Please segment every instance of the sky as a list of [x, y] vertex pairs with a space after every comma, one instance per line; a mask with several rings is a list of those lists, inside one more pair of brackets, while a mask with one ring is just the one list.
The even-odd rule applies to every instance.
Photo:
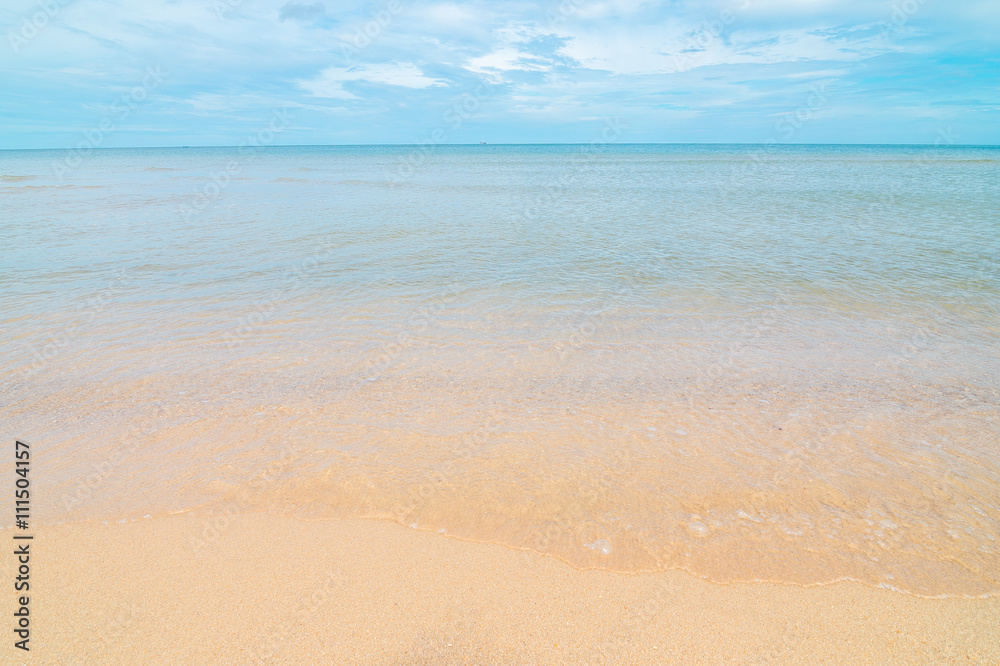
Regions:
[[103, 147], [235, 145], [255, 140], [276, 145], [461, 143], [573, 143], [594, 141], [612, 123], [621, 128], [620, 142], [1000, 144], [1000, 1], [996, 0], [559, 0], [496, 2], [217, 0], [4, 0], [0, 9], [0, 148], [67, 148], [86, 142]]

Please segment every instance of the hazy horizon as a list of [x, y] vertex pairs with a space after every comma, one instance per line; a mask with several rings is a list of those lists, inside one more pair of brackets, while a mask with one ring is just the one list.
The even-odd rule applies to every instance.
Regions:
[[[1000, 148], [1000, 144], [945, 143], [941, 142], [915, 143], [802, 143], [770, 144], [763, 142], [618, 142], [606, 146], [739, 146], [744, 147], [767, 146], [774, 148], [815, 147], [860, 147], [875, 146], [879, 147], [948, 148]], [[314, 144], [276, 144], [256, 147], [260, 149], [305, 148], [313, 147], [318, 148], [383, 147], [418, 148], [477, 147], [484, 145], [495, 146], [579, 146], [590, 145], [590, 142], [510, 142], [501, 143], [478, 142], [474, 143], [409, 144], [401, 143]], [[138, 150], [151, 149], [178, 150], [198, 148], [239, 148], [240, 144], [170, 145], [169, 146], [139, 145], [104, 147], [95, 147], [94, 150]], [[52, 151], [56, 152], [76, 149], [71, 146], [63, 148], [0, 148], [0, 152], [33, 151]]]

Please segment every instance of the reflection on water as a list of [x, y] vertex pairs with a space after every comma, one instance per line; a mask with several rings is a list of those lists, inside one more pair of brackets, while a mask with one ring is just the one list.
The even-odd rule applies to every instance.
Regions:
[[0, 364], [6, 377], [0, 398], [4, 436], [35, 442], [41, 520], [116, 520], [180, 510], [275, 511], [313, 520], [361, 515], [552, 554], [575, 565], [628, 571], [681, 568], [717, 581], [769, 580], [808, 584], [848, 578], [918, 594], [990, 594], [1000, 586], [1000, 353], [999, 149], [784, 147], [760, 162], [746, 148], [618, 146], [582, 160], [576, 147], [479, 147], [439, 148], [402, 184], [385, 179], [409, 148], [274, 148], [244, 159], [237, 177], [208, 186], [236, 149], [99, 151], [63, 182], [50, 174], [51, 152], [0, 152], [0, 233], [17, 241], [0, 251]]

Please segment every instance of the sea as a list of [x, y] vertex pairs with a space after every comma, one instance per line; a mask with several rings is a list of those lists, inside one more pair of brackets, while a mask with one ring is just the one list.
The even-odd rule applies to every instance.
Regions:
[[128, 522], [193, 511], [204, 517], [190, 549], [212, 549], [236, 513], [267, 512], [306, 522], [364, 518], [555, 556], [575, 567], [630, 572], [683, 570], [720, 584], [758, 580], [807, 586], [849, 580], [919, 596], [987, 596], [1000, 588], [1000, 146], [649, 145], [605, 143], [576, 145], [306, 146], [0, 151], [0, 437], [31, 444], [33, 523]]

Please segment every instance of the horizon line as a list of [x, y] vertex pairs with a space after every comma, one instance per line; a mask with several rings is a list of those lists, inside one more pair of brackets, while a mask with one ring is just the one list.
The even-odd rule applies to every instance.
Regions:
[[[932, 142], [920, 143], [830, 143], [813, 142], [803, 143], [754, 142], [599, 142], [562, 142], [540, 143], [530, 142], [500, 143], [479, 142], [475, 143], [375, 143], [341, 144], [281, 144], [252, 146], [256, 149], [307, 148], [358, 148], [375, 147], [428, 148], [501, 146], [584, 146], [598, 144], [608, 146], [764, 146], [777, 148], [784, 147], [822, 146], [827, 147], [863, 147], [867, 146], [894, 147], [971, 148], [1000, 148], [1000, 144], [979, 144], [953, 143], [945, 144]], [[90, 146], [88, 150], [101, 151], [153, 149], [172, 150], [214, 148], [235, 148], [246, 147], [245, 144], [207, 144], [198, 145], [151, 146], [147, 145], [103, 147]], [[0, 152], [31, 151], [52, 151], [83, 150], [75, 145], [61, 148], [0, 148]]]

